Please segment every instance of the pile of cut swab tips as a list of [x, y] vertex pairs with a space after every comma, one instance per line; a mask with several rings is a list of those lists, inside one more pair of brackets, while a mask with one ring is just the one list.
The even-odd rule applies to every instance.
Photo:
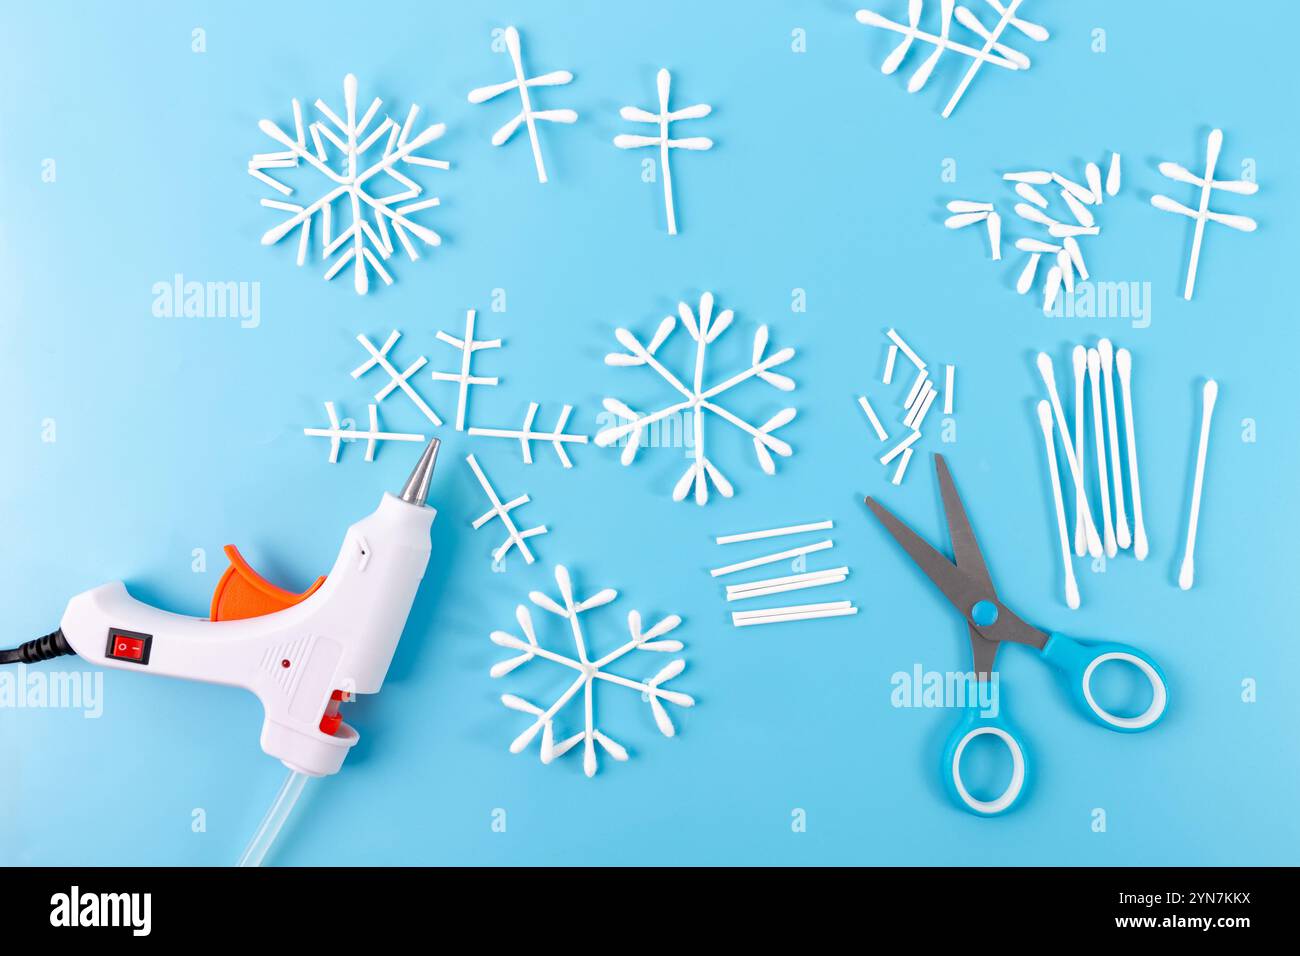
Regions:
[[[812, 571], [806, 570], [807, 555], [831, 549], [834, 541], [828, 539], [774, 552], [713, 569], [710, 574], [716, 578], [780, 562], [791, 562], [793, 574], [772, 577], [726, 586], [726, 599], [729, 603], [840, 583], [846, 580], [850, 569], [846, 566]], [[850, 600], [802, 604], [732, 612], [732, 622], [735, 627], [740, 627], [854, 615], [859, 610]], [[831, 519], [818, 522], [719, 536], [715, 539], [718, 545], [728, 545], [833, 529]]]
[[[1100, 206], [1106, 196], [1116, 196], [1121, 186], [1120, 154], [1112, 152], [1104, 180], [1099, 164], [1086, 162], [1082, 183], [1053, 170], [1024, 170], [1005, 173], [1003, 179], [1013, 186], [1016, 196], [1014, 211], [1019, 220], [1039, 230], [1041, 237], [1023, 236], [1015, 240], [1015, 248], [1028, 255], [1015, 287], [1020, 294], [1027, 294], [1034, 285], [1043, 259], [1047, 258], [1044, 274], [1043, 312], [1051, 312], [1062, 294], [1073, 295], [1075, 280], [1087, 281], [1089, 276], [1079, 239], [1100, 235], [1100, 227], [1090, 207]], [[991, 260], [1002, 260], [1002, 218], [991, 201], [953, 200], [947, 203], [948, 216], [943, 223], [950, 229], [960, 229], [979, 223], [986, 227]]]
[[[1073, 553], [1079, 557], [1111, 558], [1129, 547], [1140, 562], [1148, 557], [1149, 546], [1143, 514], [1132, 396], [1133, 360], [1127, 348], [1114, 349], [1110, 340], [1102, 338], [1091, 348], [1076, 344], [1071, 353], [1073, 376], [1073, 425], [1067, 421], [1050, 354], [1039, 352], [1036, 363], [1048, 396], [1036, 405], [1044, 440], [1064, 573], [1066, 603], [1073, 609], [1079, 606], [1080, 598], [1071, 555], [1071, 535], [1066, 504], [1068, 488], [1073, 490]], [[1186, 549], [1178, 584], [1185, 590], [1192, 586], [1192, 565], [1211, 415], [1218, 388], [1211, 379], [1204, 385], [1201, 429]], [[1063, 475], [1058, 466], [1057, 437], [1069, 471]], [[1121, 457], [1120, 412], [1126, 457]], [[1086, 411], [1091, 413], [1092, 428], [1085, 428]], [[1099, 503], [1100, 524], [1092, 504]], [[1090, 455], [1094, 467], [1086, 468]], [[1126, 495], [1124, 475], [1129, 479]]]
[[[902, 401], [898, 414], [903, 434], [879, 459], [881, 465], [888, 466], [897, 461], [891, 481], [897, 486], [901, 483], [913, 453], [913, 445], [921, 438], [923, 425], [940, 392], [929, 367], [892, 327], [886, 334], [890, 340], [881, 383], [889, 387], [897, 378], [908, 383], [906, 391], [898, 390]], [[864, 394], [856, 400], [880, 443], [892, 442], [891, 433], [868, 398]], [[954, 412], [954, 383], [955, 367], [950, 364], [944, 367], [942, 411], [946, 417]], [[900, 353], [915, 370], [915, 374], [910, 376], [896, 368]], [[894, 438], [899, 433], [898, 425], [890, 422]]]

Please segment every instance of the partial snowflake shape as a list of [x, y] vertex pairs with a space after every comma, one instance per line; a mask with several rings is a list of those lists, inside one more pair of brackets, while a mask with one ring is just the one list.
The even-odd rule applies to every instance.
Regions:
[[[262, 119], [258, 127], [285, 150], [256, 154], [249, 160], [248, 173], [288, 197], [294, 190], [265, 171], [299, 167], [303, 161], [326, 178], [326, 190], [308, 205], [262, 198], [261, 205], [288, 213], [288, 217], [263, 235], [262, 245], [273, 245], [296, 228], [300, 230], [297, 264], [302, 266], [306, 259], [313, 219], [320, 218], [323, 260], [338, 254], [324, 275], [328, 281], [350, 262], [354, 265], [354, 288], [359, 295], [368, 292], [370, 268], [388, 285], [394, 279], [381, 263], [394, 253], [393, 232], [412, 261], [419, 259], [411, 235], [429, 246], [440, 246], [441, 236], [410, 218], [411, 214], [440, 204], [437, 197], [418, 199], [423, 188], [397, 168], [399, 164], [449, 169], [449, 162], [416, 155], [418, 150], [445, 134], [445, 123], [432, 124], [416, 134], [413, 127], [420, 108], [413, 105], [401, 125], [387, 115], [371, 130], [382, 101], [376, 97], [359, 120], [357, 116], [357, 77], [349, 73], [344, 79], [344, 119], [319, 98], [314, 105], [323, 118], [304, 126], [301, 103], [292, 100], [295, 133], [292, 137], [271, 120]], [[350, 210], [350, 225], [336, 236], [332, 234], [332, 219], [336, 202]], [[387, 181], [401, 189], [382, 195], [376, 186]], [[378, 156], [372, 151], [383, 144]]]
[[792, 454], [791, 446], [772, 433], [795, 418], [796, 408], [785, 408], [757, 428], [719, 404], [717, 397], [755, 376], [782, 391], [792, 391], [796, 383], [787, 376], [770, 371], [794, 357], [794, 348], [785, 348], [767, 355], [768, 327], [761, 324], [755, 333], [751, 366], [710, 387], [704, 384], [708, 347], [731, 325], [734, 315], [730, 308], [713, 315], [714, 297], [709, 291], [701, 296], [698, 317], [686, 302], [679, 303], [680, 320], [697, 346], [693, 380], [689, 387], [655, 357], [657, 352], [674, 330], [678, 321], [671, 314], [662, 321], [648, 344], [643, 345], [632, 332], [622, 328], [616, 329], [616, 338], [629, 352], [607, 354], [606, 364], [618, 366], [649, 366], [684, 399], [643, 415], [615, 398], [604, 399], [605, 409], [622, 419], [622, 423], [599, 431], [594, 440], [601, 448], [627, 438], [620, 461], [627, 466], [633, 461], [647, 427], [682, 412], [690, 414], [693, 440], [689, 452], [692, 462], [675, 486], [671, 497], [677, 501], [684, 500], [693, 483], [697, 505], [706, 504], [709, 481], [726, 498], [735, 493], [729, 481], [705, 454], [705, 412], [710, 412], [751, 435], [758, 462], [767, 475], [776, 473], [771, 451], [785, 458]]
[[[683, 707], [694, 706], [694, 699], [685, 693], [664, 689], [662, 685], [683, 672], [686, 661], [676, 658], [647, 680], [638, 681], [609, 672], [607, 668], [634, 651], [675, 653], [683, 649], [681, 641], [659, 639], [679, 626], [682, 618], [672, 614], [644, 631], [640, 613], [634, 609], [627, 616], [630, 640], [612, 652], [592, 659], [579, 615], [614, 601], [618, 592], [607, 588], [584, 600], [575, 600], [570, 574], [564, 566], [556, 566], [555, 577], [563, 603], [535, 590], [528, 596], [536, 606], [569, 622], [575, 644], [574, 657], [540, 646], [529, 609], [521, 603], [516, 609], [516, 617], [525, 639], [503, 631], [492, 631], [490, 640], [497, 645], [520, 652], [517, 656], [492, 666], [490, 675], [498, 679], [538, 657], [578, 672], [576, 678], [546, 710], [518, 696], [506, 693], [500, 698], [505, 706], [536, 718], [510, 745], [511, 753], [521, 753], [541, 731], [540, 757], [547, 764], [575, 747], [581, 741], [584, 745], [584, 772], [591, 778], [597, 771], [597, 743], [616, 760], [627, 761], [628, 750], [596, 727], [594, 705], [594, 682], [602, 681], [632, 690], [648, 702], [659, 730], [665, 736], [675, 736], [675, 728], [661, 701], [665, 700]], [[554, 738], [554, 718], [581, 690], [584, 695], [585, 729], [557, 743]]]

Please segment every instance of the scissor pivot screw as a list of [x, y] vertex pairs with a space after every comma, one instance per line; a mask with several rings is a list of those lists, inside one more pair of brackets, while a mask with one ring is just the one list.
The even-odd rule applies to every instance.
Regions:
[[999, 614], [997, 606], [994, 602], [987, 600], [980, 600], [972, 606], [970, 614], [972, 621], [978, 626], [985, 627], [990, 626], [996, 622]]

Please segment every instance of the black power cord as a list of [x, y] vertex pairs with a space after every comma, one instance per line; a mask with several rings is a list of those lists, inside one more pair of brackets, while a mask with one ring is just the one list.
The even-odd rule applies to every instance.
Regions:
[[31, 664], [75, 653], [60, 629], [44, 636], [28, 641], [13, 649], [0, 650], [0, 664], [9, 664], [16, 663]]

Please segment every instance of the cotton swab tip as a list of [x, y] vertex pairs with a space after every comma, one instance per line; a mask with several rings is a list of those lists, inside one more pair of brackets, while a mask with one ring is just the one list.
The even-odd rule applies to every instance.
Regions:
[[1216, 380], [1212, 379], [1206, 381], [1203, 388], [1203, 400], [1205, 407], [1205, 414], [1207, 415], [1212, 411], [1218, 395], [1218, 385]]
[[1183, 562], [1181, 567], [1178, 581], [1180, 589], [1185, 591], [1190, 590], [1194, 582], [1194, 562], [1192, 557], [1188, 556]]
[[1039, 421], [1044, 433], [1051, 436], [1053, 424], [1052, 419], [1052, 412], [1050, 404], [1047, 400], [1040, 400], [1037, 406], [1037, 412]]
[[1036, 363], [1042, 377], [1050, 384], [1054, 384], [1054, 370], [1052, 360], [1049, 354], [1045, 352], [1039, 352], [1036, 358]]
[[1080, 605], [1080, 598], [1076, 579], [1071, 578], [1066, 583], [1066, 596], [1067, 606], [1072, 610], [1077, 610]]

